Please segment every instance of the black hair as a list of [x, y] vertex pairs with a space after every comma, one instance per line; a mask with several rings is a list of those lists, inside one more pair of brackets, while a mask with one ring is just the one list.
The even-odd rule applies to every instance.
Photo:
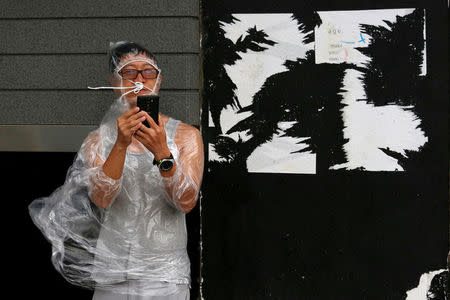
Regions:
[[132, 53], [139, 54], [143, 54], [156, 62], [154, 55], [148, 50], [142, 46], [134, 42], [125, 41], [119, 42], [110, 49], [109, 56], [109, 68], [111, 73], [115, 73], [114, 72], [121, 58], [126, 55]]

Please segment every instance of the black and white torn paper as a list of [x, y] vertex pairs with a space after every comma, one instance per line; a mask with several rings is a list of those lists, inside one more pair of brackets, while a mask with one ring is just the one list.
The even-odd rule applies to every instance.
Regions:
[[224, 38], [232, 47], [232, 59], [225, 60], [222, 67], [229, 80], [228, 93], [232, 94], [233, 101], [228, 105], [214, 101], [210, 102], [210, 122], [217, 130], [217, 139], [210, 142], [209, 160], [223, 162], [232, 154], [222, 147], [223, 143], [236, 145], [239, 159], [244, 160], [249, 173], [291, 173], [314, 174], [316, 170], [318, 152], [326, 153], [328, 167], [333, 170], [404, 171], [410, 156], [418, 153], [427, 142], [428, 138], [421, 119], [420, 105], [426, 100], [421, 86], [426, 73], [425, 28], [425, 14], [423, 9], [388, 9], [382, 10], [348, 11], [319, 11], [313, 39], [297, 14], [233, 14], [230, 22], [220, 22], [220, 29]]

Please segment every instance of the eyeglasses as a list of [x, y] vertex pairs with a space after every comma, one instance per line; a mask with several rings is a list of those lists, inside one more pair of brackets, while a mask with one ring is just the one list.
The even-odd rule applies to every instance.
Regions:
[[158, 70], [152, 68], [148, 68], [148, 69], [141, 70], [133, 69], [126, 69], [119, 71], [119, 73], [123, 78], [132, 80], [136, 79], [139, 73], [141, 74], [143, 78], [148, 79], [156, 79], [159, 72]]

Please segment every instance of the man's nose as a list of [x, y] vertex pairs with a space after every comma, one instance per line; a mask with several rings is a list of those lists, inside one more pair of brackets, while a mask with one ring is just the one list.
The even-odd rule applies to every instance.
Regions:
[[138, 74], [135, 80], [141, 82], [145, 82], [145, 78], [143, 77], [142, 72], [138, 72]]

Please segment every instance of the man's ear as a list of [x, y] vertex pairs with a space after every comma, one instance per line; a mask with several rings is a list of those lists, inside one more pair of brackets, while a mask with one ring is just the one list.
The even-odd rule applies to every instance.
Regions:
[[111, 85], [111, 86], [115, 86], [116, 80], [117, 80], [114, 75], [112, 75], [109, 77], [109, 81]]
[[155, 89], [155, 93], [158, 94], [159, 94], [159, 91], [162, 81], [163, 78], [162, 75], [159, 75], [159, 81]]

